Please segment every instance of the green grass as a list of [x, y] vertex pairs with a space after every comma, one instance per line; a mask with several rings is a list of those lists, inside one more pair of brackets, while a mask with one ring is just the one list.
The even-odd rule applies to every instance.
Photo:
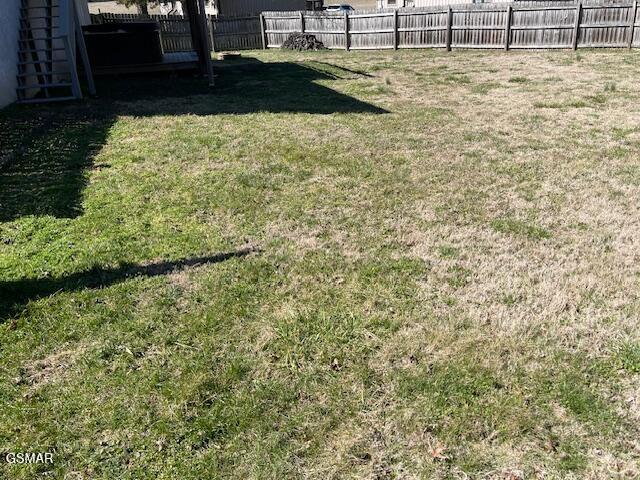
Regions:
[[621, 346], [617, 356], [618, 363], [622, 368], [630, 373], [635, 374], [640, 373], [640, 344], [625, 344]]
[[181, 479], [252, 478], [608, 478], [616, 470], [633, 479], [640, 467], [632, 446], [639, 436], [640, 346], [637, 255], [640, 140], [638, 124], [640, 56], [636, 51], [524, 52], [426, 51], [388, 52], [246, 52], [244, 61], [216, 65], [218, 86], [212, 91], [201, 78], [173, 77], [100, 79], [98, 99], [56, 106], [11, 107], [0, 112], [0, 451], [54, 451], [54, 465], [0, 465], [1, 478]]

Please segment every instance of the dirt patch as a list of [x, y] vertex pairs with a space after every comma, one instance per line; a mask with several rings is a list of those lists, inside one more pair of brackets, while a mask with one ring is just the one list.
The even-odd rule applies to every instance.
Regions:
[[78, 360], [88, 349], [87, 345], [82, 344], [72, 348], [66, 349], [55, 352], [43, 358], [25, 363], [21, 370], [21, 374], [19, 378], [18, 383], [27, 385], [29, 389], [24, 396], [30, 396], [42, 388], [48, 385], [60, 382], [65, 378], [71, 368], [76, 364]]

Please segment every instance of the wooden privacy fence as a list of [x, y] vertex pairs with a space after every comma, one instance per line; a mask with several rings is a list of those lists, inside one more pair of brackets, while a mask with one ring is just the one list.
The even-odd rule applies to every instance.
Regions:
[[212, 17], [211, 19], [213, 42], [215, 51], [231, 50], [256, 49], [263, 48], [260, 17], [257, 15], [246, 17]]
[[[247, 17], [210, 17], [214, 47], [216, 51], [227, 50], [257, 49], [262, 48], [262, 40], [259, 15]], [[93, 24], [120, 22], [132, 22], [150, 20], [158, 21], [160, 25], [162, 45], [165, 52], [176, 52], [193, 50], [189, 22], [187, 18], [181, 16], [101, 13], [90, 16]]]
[[189, 20], [181, 16], [130, 14], [123, 14], [101, 13], [91, 15], [91, 20], [93, 24], [124, 22], [132, 22], [150, 20], [157, 21], [160, 26], [162, 47], [165, 52], [170, 53], [194, 50], [193, 49], [190, 31]]
[[[329, 48], [350, 50], [416, 48], [466, 48], [527, 49], [609, 47], [640, 47], [640, 27], [639, 0], [628, 1], [610, 0], [604, 2], [597, 0], [588, 0], [584, 2], [554, 2], [534, 1], [507, 3], [490, 3], [374, 11], [358, 11], [346, 14], [309, 11], [265, 12], [258, 16], [232, 17], [210, 17], [213, 42], [215, 51], [280, 47], [292, 32], [303, 32], [313, 34]], [[160, 23], [163, 48], [167, 52], [192, 50], [188, 19], [179, 16], [112, 14], [91, 15], [93, 23], [154, 19]]]
[[439, 47], [448, 49], [457, 48], [542, 49], [550, 48], [625, 47], [640, 46], [640, 20], [638, 13], [638, 0], [626, 3], [577, 3], [537, 2], [498, 4], [477, 4], [424, 8], [411, 8], [377, 12], [333, 13], [319, 12], [263, 12], [260, 17], [262, 48], [279, 48], [292, 32], [312, 33], [329, 48], [353, 50]]

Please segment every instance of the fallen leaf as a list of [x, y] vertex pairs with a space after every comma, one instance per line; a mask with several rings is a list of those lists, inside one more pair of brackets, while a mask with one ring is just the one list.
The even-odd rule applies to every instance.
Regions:
[[438, 442], [435, 447], [435, 448], [430, 449], [429, 453], [434, 460], [447, 460], [449, 457], [445, 455], [446, 449], [446, 448], [442, 443]]

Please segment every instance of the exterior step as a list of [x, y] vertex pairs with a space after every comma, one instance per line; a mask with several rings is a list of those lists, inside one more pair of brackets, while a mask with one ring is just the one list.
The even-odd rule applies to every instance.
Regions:
[[22, 7], [20, 8], [21, 12], [21, 16], [24, 20], [25, 19], [30, 16], [29, 12], [33, 11], [44, 10], [51, 10], [60, 8], [56, 5], [51, 7], [44, 6]]
[[65, 38], [64, 37], [64, 36], [59, 35], [56, 35], [52, 36], [36, 37], [29, 39], [22, 39], [18, 40], [21, 42], [40, 41], [56, 40]]
[[52, 97], [46, 98], [22, 99], [17, 101], [18, 104], [33, 104], [53, 102], [58, 102], [76, 100], [76, 98], [72, 96], [66, 96], [62, 97]]
[[22, 18], [19, 20], [24, 21], [36, 20], [51, 19], [58, 18], [58, 16], [56, 15], [47, 15], [45, 16], [30, 16], [26, 18]]
[[28, 90], [42, 88], [57, 88], [72, 87], [72, 83], [68, 83], [64, 82], [66, 83], [51, 83], [37, 84], [26, 86], [18, 86], [17, 89], [20, 90]]
[[20, 61], [19, 60], [18, 65], [22, 66], [40, 64], [63, 63], [67, 63], [68, 60], [65, 58], [62, 59], [56, 59], [36, 61]]
[[21, 54], [31, 53], [44, 52], [63, 51], [66, 49], [62, 47], [54, 47], [56, 48], [46, 49], [20, 49], [19, 52]]
[[44, 9], [55, 8], [59, 8], [59, 4], [50, 4], [52, 5], [32, 6], [21, 6], [20, 9], [23, 10], [29, 10]]
[[21, 34], [28, 33], [31, 31], [36, 30], [48, 30], [54, 28], [58, 28], [55, 26], [48, 25], [46, 26], [32, 26], [25, 28], [21, 28], [19, 31]]
[[67, 71], [61, 72], [56, 72], [44, 72], [22, 73], [16, 75], [19, 80], [32, 77], [50, 77], [56, 75], [68, 75], [72, 72]]

